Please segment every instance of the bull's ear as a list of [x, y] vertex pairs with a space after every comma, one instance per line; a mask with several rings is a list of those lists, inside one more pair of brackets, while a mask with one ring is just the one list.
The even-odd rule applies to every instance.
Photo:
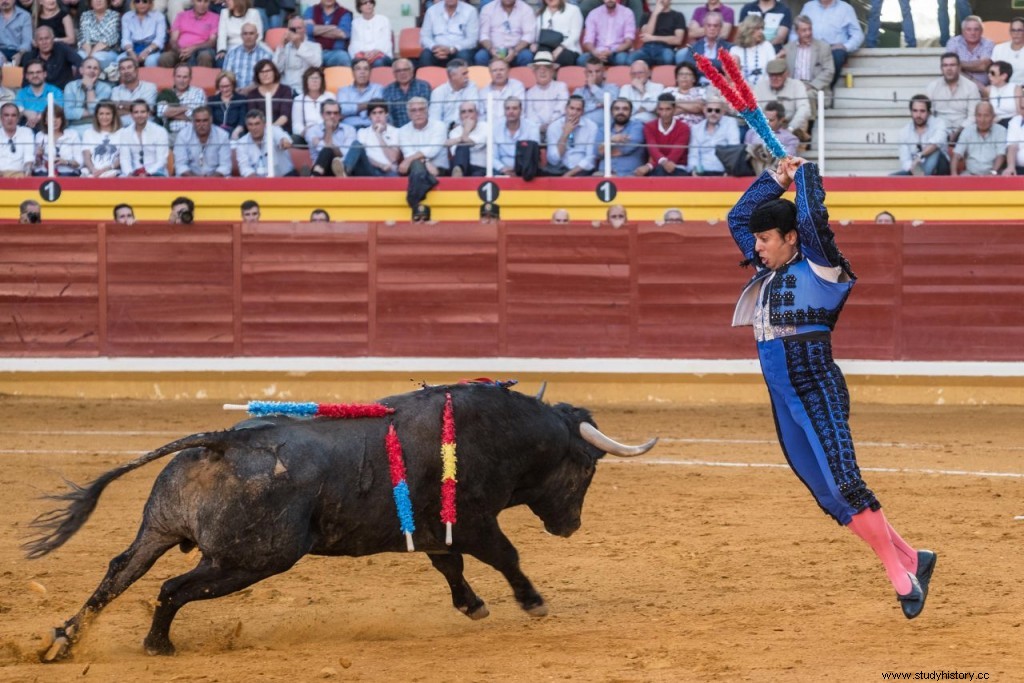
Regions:
[[615, 441], [601, 432], [593, 425], [587, 422], [581, 422], [579, 428], [580, 434], [585, 441], [607, 453], [621, 457], [636, 457], [649, 451], [659, 441], [656, 437], [641, 445], [633, 446], [626, 445]]

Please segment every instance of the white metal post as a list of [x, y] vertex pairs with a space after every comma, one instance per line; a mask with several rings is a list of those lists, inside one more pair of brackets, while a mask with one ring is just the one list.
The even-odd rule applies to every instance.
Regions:
[[606, 91], [603, 93], [604, 105], [604, 115], [603, 119], [604, 125], [604, 156], [605, 168], [604, 177], [608, 178], [612, 176], [611, 169], [611, 115], [610, 111], [611, 99], [611, 94]]
[[48, 160], [47, 167], [48, 177], [55, 177], [55, 142], [54, 101], [54, 96], [52, 92], [47, 94], [47, 156]]
[[824, 91], [819, 89], [817, 92], [817, 115], [818, 137], [818, 159], [819, 173], [823, 178], [825, 174], [825, 141], [826, 137], [825, 132], [825, 95]]
[[487, 102], [488, 122], [487, 120], [488, 132], [486, 150], [486, 167], [487, 171], [486, 175], [490, 178], [494, 176], [494, 124], [495, 116], [493, 92], [488, 92], [487, 98]]
[[272, 98], [268, 93], [265, 97], [265, 109], [266, 123], [264, 141], [266, 145], [267, 167], [267, 178], [273, 178], [275, 170], [275, 159], [274, 161], [275, 148], [273, 131]]

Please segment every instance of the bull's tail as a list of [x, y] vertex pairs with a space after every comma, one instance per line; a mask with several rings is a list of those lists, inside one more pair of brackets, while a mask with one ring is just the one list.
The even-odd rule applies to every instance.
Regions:
[[39, 537], [22, 545], [29, 559], [39, 558], [60, 547], [84, 525], [95, 508], [102, 493], [108, 484], [123, 475], [152, 461], [188, 448], [201, 447], [223, 453], [230, 443], [226, 436], [239, 432], [222, 431], [193, 434], [165, 445], [105, 473], [82, 488], [69, 480], [64, 480], [71, 490], [65, 493], [43, 496], [47, 499], [67, 502], [66, 507], [41, 514], [30, 523], [30, 527], [42, 533]]

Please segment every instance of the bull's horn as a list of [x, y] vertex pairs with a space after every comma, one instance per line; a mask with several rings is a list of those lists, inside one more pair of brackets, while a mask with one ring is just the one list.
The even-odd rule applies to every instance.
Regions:
[[581, 436], [584, 440], [605, 452], [620, 457], [633, 457], [641, 455], [649, 451], [658, 441], [657, 437], [639, 446], [630, 446], [619, 443], [605, 435], [590, 423], [582, 422], [579, 427]]
[[544, 381], [535, 397], [539, 401], [543, 400], [543, 397], [546, 390], [547, 384], [546, 380]]

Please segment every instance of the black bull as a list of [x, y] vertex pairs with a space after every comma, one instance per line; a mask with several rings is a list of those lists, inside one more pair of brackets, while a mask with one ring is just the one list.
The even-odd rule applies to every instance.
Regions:
[[[522, 608], [535, 617], [547, 614], [546, 603], [520, 569], [517, 551], [498, 525], [497, 515], [505, 508], [526, 504], [552, 534], [568, 536], [579, 528], [583, 501], [599, 460], [606, 452], [622, 456], [640, 455], [654, 446], [656, 438], [641, 446], [623, 446], [598, 432], [587, 410], [564, 404], [550, 406], [535, 398], [492, 385], [473, 384], [429, 388], [380, 400], [396, 412], [387, 418], [297, 420], [289, 417], [253, 418], [225, 431], [194, 434], [164, 446], [104, 474], [90, 484], [53, 498], [67, 502], [66, 508], [40, 516], [34, 523], [44, 534], [26, 546], [29, 557], [40, 557], [63, 545], [86, 522], [105, 487], [116, 478], [160, 457], [178, 453], [156, 478], [135, 541], [112, 560], [102, 582], [76, 615], [54, 630], [53, 640], [40, 655], [44, 662], [66, 658], [90, 621], [108, 604], [148, 571], [169, 548], [198, 549], [202, 555], [195, 569], [164, 582], [144, 646], [150, 654], [174, 653], [168, 631], [176, 614], [187, 602], [224, 596], [288, 569], [304, 555], [356, 556], [405, 550], [405, 539], [400, 530], [384, 441], [388, 423], [393, 422], [402, 441], [415, 524], [414, 542], [449, 582], [454, 607], [474, 620], [488, 616], [488, 609], [463, 577], [463, 554], [468, 554], [502, 572]], [[447, 390], [452, 394], [457, 442], [457, 515], [452, 546], [445, 546], [445, 528], [440, 520], [441, 418]]]

